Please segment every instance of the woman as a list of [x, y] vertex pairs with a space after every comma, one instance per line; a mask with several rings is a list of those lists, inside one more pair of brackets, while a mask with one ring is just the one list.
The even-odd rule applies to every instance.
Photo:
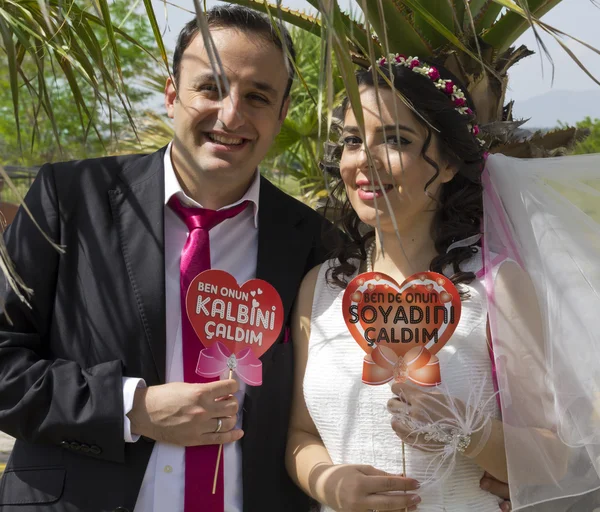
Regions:
[[[497, 512], [499, 499], [480, 489], [479, 482], [485, 471], [502, 481], [508, 481], [502, 426], [493, 387], [490, 356], [486, 339], [486, 297], [483, 280], [475, 276], [483, 269], [479, 246], [482, 212], [482, 173], [486, 156], [478, 138], [471, 101], [446, 72], [414, 59], [397, 56], [379, 62], [376, 88], [371, 70], [357, 73], [364, 118], [364, 139], [354, 114], [347, 102], [343, 105], [342, 149], [339, 170], [342, 180], [336, 194], [344, 201], [343, 222], [352, 242], [341, 248], [337, 258], [312, 271], [304, 280], [296, 306], [293, 329], [296, 363], [295, 390], [287, 454], [287, 468], [299, 486], [330, 510], [356, 511], [411, 510], [462, 512]], [[445, 392], [429, 393], [410, 384], [367, 386], [361, 383], [363, 352], [352, 338], [343, 321], [341, 301], [346, 283], [368, 269], [387, 274], [398, 282], [418, 272], [430, 270], [449, 276], [461, 293], [463, 313], [459, 324], [450, 341], [438, 353]], [[415, 433], [416, 426], [441, 421], [450, 413], [470, 415], [477, 408], [478, 414], [458, 443]], [[386, 75], [407, 101], [403, 102], [382, 75]], [[386, 404], [390, 398], [390, 411], [396, 415], [391, 429]], [[471, 391], [475, 386], [478, 390], [475, 404]], [[364, 233], [363, 225], [375, 228]], [[403, 458], [402, 440], [406, 442]]]

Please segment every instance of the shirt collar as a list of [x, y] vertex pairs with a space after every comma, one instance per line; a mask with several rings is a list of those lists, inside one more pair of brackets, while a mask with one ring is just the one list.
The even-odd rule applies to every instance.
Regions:
[[[165, 193], [164, 204], [166, 205], [172, 196], [176, 195], [185, 206], [198, 207], [203, 206], [185, 194], [179, 182], [172, 163], [171, 152], [172, 142], [170, 142], [165, 153], [164, 160], [164, 173]], [[260, 191], [260, 174], [257, 170], [250, 186], [242, 198], [235, 202], [220, 209], [230, 208], [239, 204], [245, 201], [249, 201], [253, 203], [254, 213], [254, 222], [255, 228], [258, 228], [259, 195]]]

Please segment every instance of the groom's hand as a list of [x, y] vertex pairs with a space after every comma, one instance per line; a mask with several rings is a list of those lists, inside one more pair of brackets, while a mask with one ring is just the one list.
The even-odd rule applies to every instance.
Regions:
[[500, 510], [503, 512], [510, 512], [511, 508], [509, 488], [508, 484], [505, 483], [498, 480], [488, 473], [486, 471], [480, 483], [481, 488], [505, 500], [500, 506]]
[[[197, 384], [177, 382], [137, 389], [132, 409], [127, 415], [131, 423], [131, 432], [162, 442], [183, 446], [226, 444], [240, 439], [243, 435], [243, 431], [235, 428], [239, 403], [233, 395], [238, 389], [238, 383], [233, 378], [204, 384]], [[221, 419], [221, 429], [217, 434], [218, 419]]]

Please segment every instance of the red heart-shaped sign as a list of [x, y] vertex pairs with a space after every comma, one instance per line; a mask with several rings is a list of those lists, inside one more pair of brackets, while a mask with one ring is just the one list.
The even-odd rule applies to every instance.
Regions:
[[433, 365], [438, 365], [436, 354], [452, 336], [460, 319], [461, 307], [460, 295], [451, 281], [443, 275], [432, 272], [422, 272], [409, 277], [400, 285], [391, 277], [378, 272], [368, 272], [359, 275], [350, 282], [344, 293], [342, 304], [346, 324], [353, 337], [366, 353], [363, 380], [370, 384], [380, 384], [397, 377], [406, 370], [408, 378], [420, 384], [431, 385], [437, 384], [440, 378], [434, 377]]
[[284, 311], [281, 299], [274, 287], [264, 280], [252, 279], [239, 286], [235, 278], [225, 271], [212, 269], [200, 273], [191, 282], [186, 295], [186, 308], [188, 317], [196, 334], [206, 349], [218, 342], [222, 344], [233, 354], [238, 354], [245, 349], [250, 349], [256, 358], [261, 357], [278, 338], [284, 321]]

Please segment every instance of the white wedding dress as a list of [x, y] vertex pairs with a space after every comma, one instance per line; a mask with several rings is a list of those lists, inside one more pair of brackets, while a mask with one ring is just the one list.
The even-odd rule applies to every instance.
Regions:
[[[351, 336], [344, 322], [342, 311], [342, 298], [344, 290], [326, 282], [326, 272], [332, 262], [328, 262], [321, 266], [314, 297], [307, 366], [304, 381], [304, 396], [310, 414], [334, 464], [366, 464], [396, 475], [403, 473], [402, 443], [391, 427], [391, 415], [386, 408], [387, 400], [393, 396], [389, 384], [371, 386], [363, 383], [361, 378], [365, 353]], [[496, 418], [500, 416], [492, 380], [492, 366], [486, 338], [487, 301], [483, 280], [477, 279], [469, 285], [462, 285], [470, 297], [463, 300], [461, 319], [454, 334], [438, 354], [443, 384], [451, 396], [466, 402], [473, 389], [484, 387], [480, 397], [486, 403], [484, 412]], [[407, 476], [426, 483], [419, 491], [422, 500], [418, 508], [422, 512], [498, 512], [500, 499], [480, 489], [479, 483], [484, 471], [471, 460], [460, 454], [456, 455], [454, 467], [441, 478], [443, 470], [433, 473], [439, 462], [439, 456], [405, 445], [405, 458]], [[482, 268], [482, 258], [479, 252], [462, 266], [462, 270], [477, 272]]]

